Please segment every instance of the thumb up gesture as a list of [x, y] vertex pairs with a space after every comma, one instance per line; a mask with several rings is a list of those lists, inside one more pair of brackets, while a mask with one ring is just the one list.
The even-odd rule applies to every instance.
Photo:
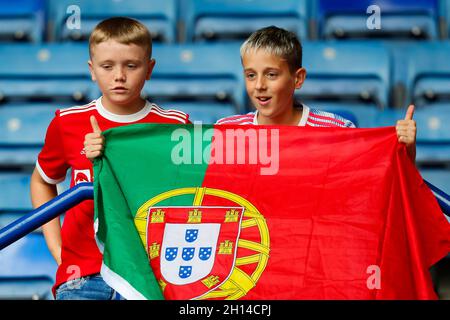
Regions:
[[92, 161], [94, 158], [98, 157], [102, 154], [104, 147], [105, 141], [104, 137], [95, 117], [93, 114], [90, 118], [91, 128], [92, 126], [92, 132], [85, 135], [84, 145], [87, 158]]
[[410, 105], [407, 110], [404, 120], [398, 120], [396, 125], [396, 129], [398, 141], [405, 144], [407, 148], [408, 155], [411, 159], [411, 160], [415, 161], [416, 153], [416, 123], [413, 119], [414, 111], [414, 105]]

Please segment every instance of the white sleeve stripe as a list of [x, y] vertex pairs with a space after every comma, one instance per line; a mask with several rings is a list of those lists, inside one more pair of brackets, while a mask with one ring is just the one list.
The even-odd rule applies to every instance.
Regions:
[[87, 112], [93, 110], [97, 109], [96, 108], [96, 106], [93, 106], [91, 107], [79, 110], [69, 110], [63, 113], [61, 111], [60, 114], [61, 117], [64, 116], [71, 114]]
[[155, 108], [150, 111], [150, 113], [153, 113], [165, 118], [173, 119], [179, 121], [179, 122], [184, 124], [186, 123], [186, 119], [180, 118], [179, 116], [173, 115], [166, 115], [161, 113]]
[[[321, 122], [332, 123], [339, 127], [345, 127], [356, 128], [356, 127], [353, 122], [345, 118], [340, 115], [315, 109], [311, 109], [308, 120], [310, 119], [317, 122]], [[329, 119], [325, 119], [318, 117], [314, 116], [318, 115], [322, 117], [326, 117]], [[314, 127], [314, 125], [318, 126], [318, 124], [312, 124]]]
[[69, 111], [80, 110], [81, 110], [92, 107], [93, 105], [95, 108], [95, 100], [87, 104], [80, 106], [76, 106], [63, 109], [60, 109], [60, 113], [64, 113]]
[[167, 110], [160, 107], [155, 104], [152, 104], [154, 108], [162, 114], [175, 115], [176, 115], [185, 119], [187, 119], [187, 114], [183, 112], [177, 110], [171, 109], [167, 109]]
[[65, 176], [59, 179], [52, 179], [47, 176], [39, 164], [38, 159], [36, 162], [36, 167], [39, 173], [43, 179], [43, 180], [49, 184], [57, 184], [65, 180]]
[[253, 117], [252, 115], [251, 120], [248, 116], [244, 115], [239, 118], [228, 119], [228, 118], [221, 119], [217, 121], [217, 124], [238, 124], [243, 121], [244, 122], [254, 123], [253, 122]]

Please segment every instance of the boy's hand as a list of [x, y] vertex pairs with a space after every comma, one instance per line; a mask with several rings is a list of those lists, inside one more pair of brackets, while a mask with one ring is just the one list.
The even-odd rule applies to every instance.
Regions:
[[86, 155], [87, 158], [92, 161], [94, 158], [98, 157], [102, 154], [104, 147], [105, 141], [104, 137], [95, 117], [91, 115], [90, 120], [93, 132], [86, 134], [84, 144]]
[[413, 119], [414, 109], [414, 105], [410, 105], [407, 110], [404, 120], [398, 120], [396, 125], [396, 129], [398, 141], [405, 144], [407, 148], [408, 155], [411, 159], [411, 160], [415, 161], [416, 153], [416, 123]]

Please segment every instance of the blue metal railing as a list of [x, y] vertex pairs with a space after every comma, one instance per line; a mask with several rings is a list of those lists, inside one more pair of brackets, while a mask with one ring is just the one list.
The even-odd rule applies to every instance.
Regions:
[[93, 199], [94, 192], [93, 183], [81, 183], [59, 195], [50, 201], [13, 222], [0, 230], [0, 250], [1, 250], [39, 227], [53, 219], [72, 207], [87, 199]]
[[450, 196], [440, 189], [432, 184], [425, 180], [424, 181], [428, 186], [435, 196], [444, 214], [450, 217]]
[[[93, 183], [81, 183], [66, 191], [40, 207], [34, 210], [0, 230], [0, 250], [6, 247], [51, 220], [58, 216], [67, 210], [85, 200], [89, 199], [93, 199], [94, 193]], [[450, 196], [430, 183], [425, 181], [434, 194], [444, 214], [450, 217]]]

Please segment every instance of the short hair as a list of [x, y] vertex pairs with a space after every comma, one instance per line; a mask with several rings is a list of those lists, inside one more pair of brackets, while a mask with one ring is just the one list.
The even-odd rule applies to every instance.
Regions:
[[247, 40], [242, 45], [240, 49], [241, 59], [248, 52], [252, 50], [256, 51], [257, 50], [262, 49], [271, 54], [286, 59], [291, 73], [295, 73], [296, 70], [302, 67], [302, 47], [299, 39], [295, 33], [286, 30], [275, 26], [270, 26], [258, 30], [251, 34]]
[[143, 24], [136, 20], [126, 17], [113, 17], [102, 21], [95, 27], [90, 36], [89, 41], [89, 53], [92, 58], [92, 50], [93, 46], [111, 39], [115, 40], [122, 44], [134, 44], [143, 47], [146, 51], [148, 57], [150, 58], [152, 53], [152, 39], [149, 31]]

